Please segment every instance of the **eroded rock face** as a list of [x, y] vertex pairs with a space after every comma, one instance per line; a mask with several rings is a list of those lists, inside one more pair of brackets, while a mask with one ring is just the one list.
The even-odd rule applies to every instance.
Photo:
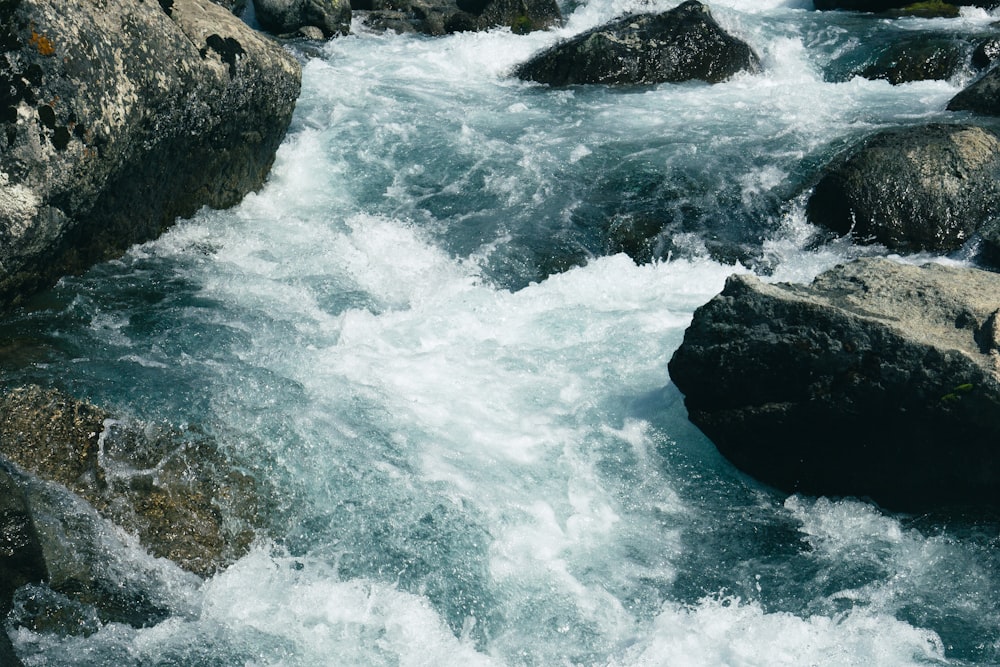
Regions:
[[517, 69], [515, 73], [519, 78], [558, 86], [593, 83], [608, 84], [650, 84], [699, 80], [714, 83], [723, 81], [741, 72], [760, 72], [759, 59], [748, 44], [728, 34], [715, 22], [707, 8], [699, 2], [692, 0], [664, 13], [627, 16], [584, 33], [541, 53]]
[[895, 251], [951, 251], [959, 248], [981, 227], [1000, 215], [1000, 140], [995, 133], [977, 126], [935, 124], [879, 133], [833, 164], [821, 178], [808, 201], [807, 214], [811, 222], [831, 229], [841, 235], [850, 234], [859, 242], [878, 242]]
[[751, 276], [731, 276], [723, 292], [697, 311], [681, 345], [669, 363], [670, 376], [684, 395], [690, 418], [735, 465], [760, 480], [788, 492], [868, 497], [893, 509], [917, 511], [952, 503], [1000, 505], [1000, 324], [1000, 275], [975, 269], [903, 265], [882, 259], [868, 259], [833, 268], [809, 285], [766, 284]]
[[280, 47], [210, 0], [109, 0], [99, 3], [67, 3], [54, 0], [1, 0], [0, 5], [0, 273], [0, 303], [14, 301], [53, 282], [59, 276], [117, 254], [130, 245], [154, 237], [177, 217], [190, 215], [203, 205], [226, 208], [262, 183], [288, 125], [299, 90], [300, 72], [296, 61]]
[[0, 453], [26, 470], [46, 480], [59, 483], [90, 503], [105, 517], [138, 536], [142, 544], [154, 555], [173, 560], [184, 568], [201, 575], [210, 574], [247, 552], [257, 522], [258, 500], [255, 480], [240, 472], [215, 445], [211, 439], [192, 431], [181, 432], [161, 426], [118, 422], [105, 411], [52, 390], [28, 386], [0, 396]]

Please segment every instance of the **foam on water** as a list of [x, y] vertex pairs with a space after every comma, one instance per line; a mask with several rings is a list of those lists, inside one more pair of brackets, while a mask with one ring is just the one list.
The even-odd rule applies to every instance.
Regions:
[[[470, 665], [654, 665], [940, 664], [998, 656], [996, 558], [983, 535], [955, 533], [858, 502], [786, 498], [736, 473], [690, 423], [666, 366], [696, 308], [718, 293], [731, 273], [760, 270], [768, 280], [806, 281], [838, 261], [874, 251], [843, 240], [822, 244], [803, 216], [803, 194], [818, 165], [851, 139], [877, 128], [937, 118], [957, 83], [827, 82], [823, 66], [848, 38], [796, 2], [721, 0], [712, 11], [763, 55], [766, 71], [712, 87], [700, 83], [640, 89], [551, 89], [510, 79], [512, 67], [555, 40], [641, 4], [600, 0], [581, 7], [561, 30], [519, 37], [503, 30], [436, 39], [368, 34], [333, 40], [304, 69], [303, 96], [267, 187], [230, 212], [205, 212], [84, 277], [65, 279], [46, 310], [24, 314], [24, 326], [49, 332], [52, 358], [23, 372], [23, 378], [50, 377], [129, 414], [200, 424], [274, 487], [274, 513], [253, 552], [201, 586], [180, 586], [172, 618], [144, 630], [109, 623], [90, 636], [65, 637], [19, 629], [16, 639], [29, 664]], [[614, 218], [651, 216], [671, 228], [668, 258], [641, 266], [602, 245], [599, 228]], [[728, 233], [735, 244], [754, 244], [753, 266], [713, 255], [712, 242]], [[566, 262], [541, 265], [565, 250]]]

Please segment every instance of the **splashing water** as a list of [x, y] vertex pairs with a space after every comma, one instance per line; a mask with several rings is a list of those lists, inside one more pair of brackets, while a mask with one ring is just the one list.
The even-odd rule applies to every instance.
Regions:
[[[769, 279], [804, 281], [836, 263], [871, 251], [840, 241], [820, 245], [802, 213], [802, 199], [823, 163], [852, 140], [879, 128], [945, 118], [944, 106], [962, 82], [828, 81], [825, 67], [872, 31], [916, 30], [914, 21], [887, 22], [808, 11], [805, 2], [722, 0], [711, 7], [721, 24], [754, 45], [766, 72], [713, 86], [698, 83], [620, 90], [598, 87], [557, 90], [513, 80], [508, 72], [537, 50], [630, 9], [666, 9], [674, 4], [596, 0], [578, 7], [559, 31], [521, 36], [502, 31], [437, 38], [360, 34], [331, 41], [305, 65], [302, 99], [268, 185], [230, 212], [204, 211], [163, 236], [60, 286], [2, 326], [0, 338], [34, 340], [36, 348], [5, 371], [4, 383], [54, 383], [122, 413], [203, 427], [275, 489], [273, 513], [254, 550], [229, 569], [200, 584], [160, 562], [173, 615], [147, 629], [109, 623], [84, 636], [11, 628], [26, 665], [833, 665], [986, 664], [1000, 660], [996, 526], [889, 515], [859, 501], [783, 497], [734, 471], [691, 424], [665, 369], [695, 309], [719, 291], [730, 273], [756, 271]], [[608, 229], [616, 225], [660, 233], [659, 261], [638, 265], [623, 254]], [[931, 22], [935, 29], [978, 31], [993, 17], [968, 11], [952, 23]]]

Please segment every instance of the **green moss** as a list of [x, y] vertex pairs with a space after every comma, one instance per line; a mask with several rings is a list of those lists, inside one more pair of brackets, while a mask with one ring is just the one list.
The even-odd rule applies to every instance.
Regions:
[[531, 19], [526, 14], [521, 14], [516, 17], [512, 23], [511, 27], [513, 34], [526, 34], [532, 31], [533, 26]]
[[963, 394], [967, 394], [973, 390], [974, 385], [970, 383], [966, 383], [957, 386], [949, 393], [941, 397], [941, 401], [945, 403], [951, 403], [959, 401]]
[[933, 18], [944, 17], [951, 18], [959, 16], [959, 8], [952, 4], [938, 0], [928, 0], [926, 1], [914, 3], [893, 12], [894, 15], [901, 16], [913, 16], [925, 18]]

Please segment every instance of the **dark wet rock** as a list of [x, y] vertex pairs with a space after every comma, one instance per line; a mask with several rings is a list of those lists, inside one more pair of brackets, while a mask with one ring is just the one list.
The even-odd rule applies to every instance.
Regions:
[[228, 564], [247, 551], [257, 522], [257, 491], [254, 479], [240, 472], [211, 439], [192, 431], [179, 431], [165, 427], [115, 421], [105, 411], [52, 390], [26, 386], [0, 397], [0, 453], [31, 473], [64, 486], [94, 506], [100, 514], [133, 533], [153, 555], [170, 559], [190, 571], [204, 575]]
[[814, 0], [814, 5], [817, 10], [846, 10], [876, 13], [889, 12], [896, 12], [897, 16], [942, 17], [958, 16], [958, 7], [965, 6], [975, 6], [990, 9], [997, 7], [997, 0], [954, 0], [947, 2], [936, 0], [915, 3], [910, 0]]
[[825, 495], [867, 497], [893, 509], [915, 511], [952, 504], [1000, 505], [1000, 342], [1000, 275], [979, 270], [931, 265], [917, 267], [869, 258], [833, 268], [809, 285], [767, 284], [751, 276], [732, 276], [721, 294], [698, 310], [669, 366], [670, 376], [684, 395], [690, 418], [738, 468], [783, 491]]
[[[0, 619], [5, 619], [12, 608], [14, 592], [26, 584], [43, 581], [48, 577], [41, 543], [22, 487], [8, 469], [0, 463]], [[7, 633], [0, 627], [0, 665], [21, 665], [14, 651]]]
[[[47, 573], [46, 581], [35, 588], [35, 601], [42, 591], [51, 591], [53, 596], [70, 600], [79, 612], [86, 612], [101, 623], [116, 622], [143, 628], [159, 622], [170, 616], [172, 608], [171, 582], [195, 577], [191, 574], [183, 575], [173, 563], [151, 559], [134, 546], [130, 546], [118, 527], [98, 514], [93, 507], [62, 485], [23, 474], [21, 480], [42, 547]], [[38, 626], [52, 610], [35, 610], [31, 619], [22, 594], [19, 590], [13, 601], [18, 623]], [[75, 631], [86, 633], [89, 628], [82, 626]]]
[[975, 48], [971, 58], [971, 64], [976, 68], [982, 70], [987, 69], [994, 65], [1000, 57], [1000, 37], [991, 37], [981, 41]]
[[299, 65], [289, 53], [210, 0], [109, 0], [99, 3], [66, 3], [53, 0], [5, 0], [0, 13], [0, 287], [0, 303], [15, 301], [54, 282], [61, 275], [82, 270], [95, 262], [116, 255], [133, 243], [153, 238], [178, 217], [190, 215], [203, 206], [228, 207], [262, 184], [290, 121], [300, 83]]
[[291, 35], [305, 28], [319, 29], [325, 38], [349, 33], [351, 20], [351, 8], [349, 0], [255, 0], [254, 5], [256, 18], [263, 29], [278, 35]]
[[590, 83], [613, 84], [649, 84], [695, 80], [718, 83], [742, 72], [760, 72], [759, 59], [748, 44], [726, 33], [714, 20], [706, 6], [694, 0], [690, 0], [672, 10], [658, 14], [630, 15], [588, 31], [539, 54], [518, 68], [515, 73], [519, 78], [559, 86]]
[[962, 72], [966, 57], [965, 44], [959, 40], [947, 38], [935, 38], [927, 39], [920, 36], [899, 41], [878, 54], [874, 61], [859, 70], [857, 74], [865, 78], [886, 80], [895, 85], [909, 82], [927, 80], [947, 80]]
[[982, 226], [1000, 214], [1000, 139], [991, 131], [977, 126], [934, 124], [879, 133], [829, 166], [808, 200], [807, 215], [811, 222], [828, 228], [841, 235], [850, 234], [859, 242], [877, 242], [897, 251], [950, 251], [960, 248]]
[[506, 27], [519, 34], [551, 28], [560, 24], [563, 19], [556, 0], [352, 0], [352, 6], [368, 29], [380, 31], [389, 30], [401, 33], [419, 33], [431, 35], [441, 35], [459, 32], [477, 31]]
[[948, 110], [955, 111], [969, 111], [980, 114], [992, 116], [1000, 116], [1000, 69], [994, 68], [954, 96], [947, 105]]

